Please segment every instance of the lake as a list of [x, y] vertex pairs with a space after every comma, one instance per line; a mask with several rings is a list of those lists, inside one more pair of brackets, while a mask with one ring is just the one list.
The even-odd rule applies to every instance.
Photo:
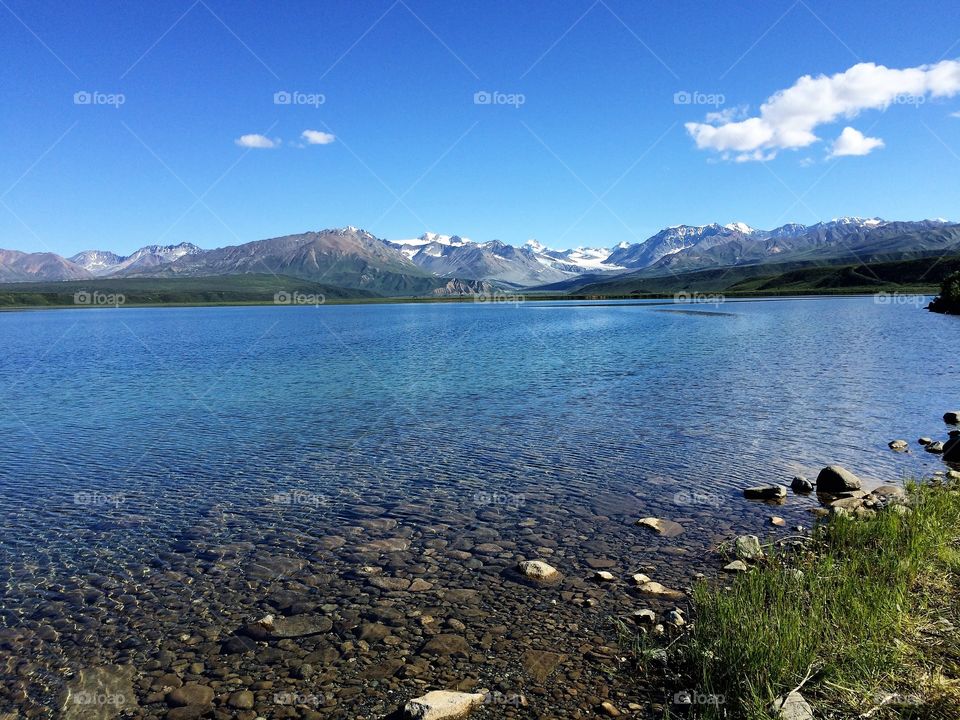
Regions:
[[[164, 717], [162, 678], [170, 671], [228, 694], [257, 683], [255, 717], [377, 717], [428, 687], [494, 688], [512, 715], [573, 717], [585, 698], [601, 698], [602, 671], [561, 663], [540, 679], [547, 650], [571, 656], [586, 646], [615, 641], [608, 618], [639, 605], [625, 578], [641, 569], [666, 585], [689, 588], [697, 572], [714, 578], [722, 564], [715, 545], [740, 533], [793, 532], [766, 527], [771, 512], [808, 528], [817, 499], [793, 496], [779, 508], [742, 499], [744, 486], [815, 475], [825, 464], [843, 464], [871, 486], [945, 469], [914, 442], [920, 435], [945, 438], [941, 414], [958, 406], [960, 318], [927, 313], [913, 298], [810, 298], [704, 304], [547, 302], [62, 310], [0, 313], [0, 642], [0, 708], [40, 718], [83, 667], [133, 665], [142, 680], [134, 687], [139, 717]], [[237, 629], [266, 614], [327, 619], [331, 628], [278, 642], [238, 640]], [[565, 575], [558, 587], [531, 587], [510, 573], [521, 558], [544, 558]], [[686, 530], [676, 538], [660, 538], [633, 524], [644, 515], [677, 520]], [[619, 580], [599, 587], [589, 577], [608, 567]], [[910, 453], [893, 453], [886, 444], [897, 437], [911, 442]]]

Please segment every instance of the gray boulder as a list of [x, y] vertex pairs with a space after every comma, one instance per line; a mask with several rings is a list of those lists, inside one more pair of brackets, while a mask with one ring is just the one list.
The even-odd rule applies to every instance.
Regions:
[[857, 490], [861, 489], [861, 480], [855, 475], [841, 466], [834, 465], [826, 467], [820, 471], [816, 483], [818, 492], [830, 493], [845, 492]]
[[814, 484], [804, 476], [795, 476], [791, 483], [791, 489], [797, 493], [811, 493], [814, 489]]
[[943, 418], [946, 423], [955, 425], [960, 423], [960, 410], [955, 411], [949, 411], [944, 414]]
[[748, 499], [767, 500], [781, 500], [785, 498], [787, 493], [786, 488], [781, 485], [765, 485], [747, 488], [743, 490], [744, 497]]

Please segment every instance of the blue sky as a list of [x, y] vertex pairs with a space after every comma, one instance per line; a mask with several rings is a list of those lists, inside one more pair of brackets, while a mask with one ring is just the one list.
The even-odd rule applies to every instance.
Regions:
[[[737, 3], [564, 0], [548, 2], [440, 2], [433, 0], [256, 3], [219, 0], [66, 4], [49, 0], [1, 0], [0, 19], [3, 47], [0, 126], [0, 247], [69, 254], [91, 248], [128, 252], [145, 244], [187, 242], [213, 247], [319, 228], [357, 225], [386, 238], [415, 237], [427, 230], [520, 244], [533, 237], [554, 248], [641, 241], [666, 225], [741, 220], [760, 228], [848, 215], [960, 219], [960, 95], [935, 84], [915, 97], [843, 107], [812, 124], [813, 141], [759, 119], [761, 103], [805, 76], [835, 76], [862, 62], [903, 70], [960, 59], [960, 21], [954, 3], [927, 0], [892, 3], [770, 0]], [[243, 148], [240, 137], [261, 134], [277, 147]], [[304, 103], [276, 104], [275, 92], [299, 92]], [[334, 136], [331, 142], [311, 144], [301, 136], [307, 130]], [[830, 157], [847, 126], [845, 152], [867, 153]], [[482, 92], [502, 93], [486, 104], [474, 98]]]

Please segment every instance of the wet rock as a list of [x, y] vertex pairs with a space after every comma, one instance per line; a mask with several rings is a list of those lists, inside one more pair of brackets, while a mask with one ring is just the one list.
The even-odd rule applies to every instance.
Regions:
[[360, 545], [357, 548], [359, 552], [370, 553], [387, 553], [400, 552], [408, 550], [410, 546], [410, 542], [407, 538], [398, 537], [396, 538], [390, 538], [374, 540]]
[[778, 527], [782, 527], [786, 525], [786, 521], [782, 517], [776, 516], [771, 516], [769, 519], [770, 524]]
[[761, 558], [764, 554], [758, 537], [754, 535], [744, 535], [736, 538], [734, 546], [735, 553], [739, 558], [747, 560], [755, 560]]
[[904, 452], [908, 450], [909, 445], [907, 441], [902, 439], [898, 439], [889, 442], [888, 444], [889, 448], [895, 451], [900, 452]]
[[166, 697], [167, 703], [172, 707], [197, 706], [207, 706], [212, 703], [214, 696], [214, 690], [207, 686], [195, 683], [189, 683], [169, 692]]
[[917, 442], [922, 446], [925, 446], [930, 444], [934, 441], [930, 438], [928, 437], [920, 437]]
[[528, 675], [538, 683], [543, 683], [554, 671], [557, 667], [565, 661], [567, 656], [556, 652], [533, 649], [527, 649], [521, 657], [521, 664]]
[[780, 697], [774, 702], [772, 710], [776, 720], [814, 720], [814, 715], [810, 706], [799, 692], [793, 691], [786, 696]]
[[552, 582], [560, 579], [560, 574], [555, 568], [545, 562], [537, 560], [528, 560], [518, 563], [518, 570], [527, 578], [540, 582]]
[[646, 517], [637, 521], [635, 525], [647, 527], [664, 537], [674, 537], [682, 533], [684, 529], [679, 523], [669, 520], [651, 517]]
[[412, 720], [450, 720], [463, 718], [478, 706], [483, 704], [486, 697], [485, 693], [469, 693], [445, 691], [433, 691], [410, 701], [404, 706], [404, 716]]
[[333, 627], [333, 623], [330, 618], [320, 615], [303, 614], [286, 617], [282, 616], [278, 617], [271, 615], [264, 616], [253, 625], [247, 627], [247, 634], [257, 639], [258, 632], [263, 632], [263, 639], [279, 639], [304, 637], [329, 632]]
[[255, 698], [254, 693], [248, 690], [233, 692], [229, 697], [227, 703], [232, 708], [242, 710], [246, 710], [253, 709], [255, 705]]
[[748, 499], [761, 500], [783, 500], [786, 496], [786, 488], [781, 485], [772, 484], [766, 485], [750, 487], [743, 490], [743, 496]]
[[943, 417], [944, 422], [948, 424], [960, 424], [960, 410], [953, 411], [949, 411], [944, 414]]
[[671, 599], [677, 599], [681, 598], [685, 595], [680, 591], [668, 588], [658, 582], [650, 581], [640, 585], [637, 589], [644, 594]]
[[389, 591], [401, 591], [408, 590], [412, 584], [410, 579], [394, 577], [374, 576], [369, 579], [369, 583], [377, 588]]
[[428, 640], [421, 650], [421, 654], [440, 656], [454, 656], [469, 657], [470, 649], [468, 642], [463, 636], [450, 634], [438, 634]]
[[610, 701], [605, 701], [600, 704], [599, 709], [602, 714], [608, 717], [620, 717], [621, 713]]
[[796, 493], [811, 493], [814, 489], [814, 483], [804, 476], [795, 476], [791, 482], [791, 489]]
[[944, 444], [939, 441], [935, 441], [928, 444], [924, 448], [926, 452], [934, 454], [944, 454]]
[[843, 467], [834, 465], [826, 467], [820, 471], [816, 483], [818, 492], [827, 493], [843, 492], [857, 490], [861, 489], [861, 482], [858, 477]]

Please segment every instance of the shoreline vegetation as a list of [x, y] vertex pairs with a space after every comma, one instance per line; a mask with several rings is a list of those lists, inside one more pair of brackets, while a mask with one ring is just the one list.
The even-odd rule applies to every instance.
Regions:
[[[803, 529], [762, 546], [755, 536], [743, 536], [718, 552], [740, 558], [728, 564], [729, 582], [714, 585], [703, 579], [692, 590], [688, 621], [675, 615], [667, 626], [617, 621], [621, 646], [627, 648], [634, 677], [653, 694], [667, 695], [662, 718], [774, 720], [931, 718], [935, 720], [960, 719], [960, 471], [947, 467], [928, 479], [908, 482], [905, 487], [883, 486], [866, 495], [853, 475], [839, 468], [826, 468], [818, 479], [817, 492], [826, 475], [854, 480], [846, 492], [834, 487], [832, 493], [817, 496], [829, 509], [817, 508], [824, 518], [807, 533]], [[891, 450], [902, 451], [902, 441], [892, 441]], [[956, 413], [947, 413], [946, 422], [958, 419]]]

